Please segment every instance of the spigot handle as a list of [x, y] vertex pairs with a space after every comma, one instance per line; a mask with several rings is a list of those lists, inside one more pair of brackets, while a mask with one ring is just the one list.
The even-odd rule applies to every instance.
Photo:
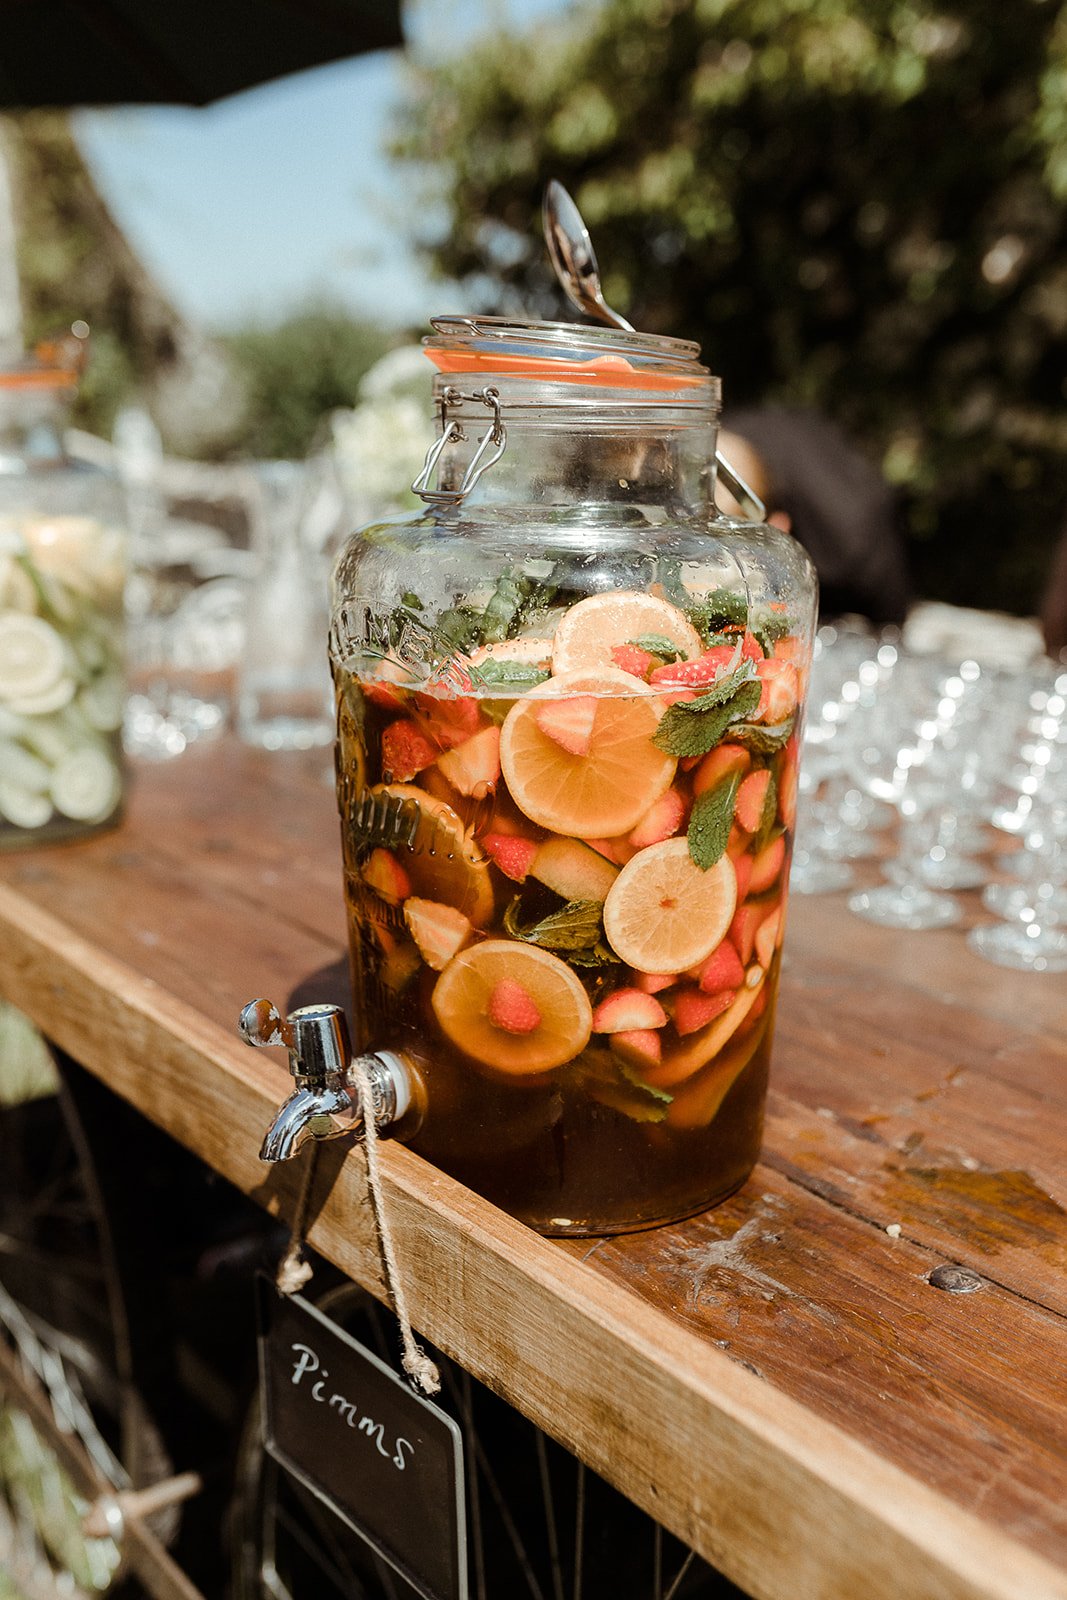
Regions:
[[284, 1019], [271, 1001], [260, 998], [251, 1001], [242, 1008], [238, 1023], [239, 1031], [247, 1044], [258, 1047], [283, 1046], [292, 1051], [295, 1046], [294, 1032], [290, 1023]]
[[333, 1076], [344, 1077], [351, 1059], [351, 1049], [345, 1016], [340, 1006], [325, 1003], [298, 1008], [283, 1019], [276, 1006], [263, 998], [248, 1002], [240, 1014], [239, 1030], [248, 1044], [258, 1047], [283, 1046], [289, 1051], [289, 1068], [293, 1077], [315, 1083], [325, 1083]]

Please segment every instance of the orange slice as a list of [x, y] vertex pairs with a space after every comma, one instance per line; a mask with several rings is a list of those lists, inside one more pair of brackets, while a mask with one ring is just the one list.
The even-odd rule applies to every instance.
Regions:
[[[555, 676], [527, 693], [511, 709], [501, 729], [500, 757], [503, 775], [515, 804], [534, 822], [565, 836], [589, 838], [612, 837], [630, 831], [670, 786], [676, 770], [676, 760], [651, 743], [664, 709], [662, 702], [631, 675], [609, 666]], [[568, 751], [538, 725], [537, 714], [546, 699], [567, 695], [594, 696], [597, 702], [586, 754]]]
[[704, 648], [701, 636], [680, 610], [664, 599], [638, 591], [617, 591], [593, 595], [572, 606], [562, 618], [555, 631], [552, 650], [552, 669], [555, 674], [612, 665], [612, 648], [648, 635], [655, 635], [671, 640], [688, 660], [700, 655]]
[[[448, 1039], [473, 1060], [512, 1075], [534, 1075], [560, 1067], [582, 1051], [590, 1038], [593, 1009], [578, 976], [562, 960], [537, 947], [507, 940], [489, 940], [461, 952], [446, 966], [433, 990], [432, 1003], [437, 1020]], [[490, 1020], [490, 1007], [502, 984], [522, 991], [540, 1020], [528, 1031], [518, 1032]]]
[[375, 840], [390, 841], [389, 847], [406, 874], [413, 894], [422, 899], [438, 902], [463, 913], [476, 928], [491, 921], [496, 907], [489, 859], [466, 830], [459, 814], [446, 802], [413, 785], [395, 784], [374, 787], [375, 806], [367, 825]]
[[704, 871], [691, 859], [686, 837], [676, 837], [640, 851], [623, 867], [608, 893], [604, 905], [604, 925], [607, 941], [622, 960], [639, 971], [653, 973], [678, 973], [702, 961], [714, 950], [729, 929], [736, 905], [736, 878], [732, 861], [726, 854], [712, 867]]

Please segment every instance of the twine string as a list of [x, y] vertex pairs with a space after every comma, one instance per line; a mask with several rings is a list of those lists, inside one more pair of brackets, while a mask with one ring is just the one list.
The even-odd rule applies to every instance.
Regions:
[[377, 1127], [375, 1098], [369, 1077], [358, 1055], [351, 1063], [350, 1074], [358, 1089], [363, 1113], [363, 1127], [369, 1193], [387, 1289], [400, 1326], [403, 1369], [426, 1395], [438, 1394], [441, 1386], [439, 1373], [435, 1364], [418, 1345], [412, 1329], [403, 1286], [398, 1267], [393, 1237], [386, 1218], [380, 1166], [379, 1136]]
[[319, 1149], [315, 1142], [305, 1161], [302, 1181], [287, 1248], [279, 1264], [276, 1275], [276, 1285], [280, 1292], [288, 1295], [296, 1293], [308, 1283], [314, 1272], [309, 1261], [303, 1258], [303, 1249], [306, 1232], [306, 1225]]

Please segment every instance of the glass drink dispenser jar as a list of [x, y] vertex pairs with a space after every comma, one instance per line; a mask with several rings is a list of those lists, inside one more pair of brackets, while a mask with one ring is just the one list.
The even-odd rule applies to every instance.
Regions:
[[534, 1227], [552, 1234], [614, 1233], [674, 1220], [716, 1203], [743, 1183], [758, 1155], [777, 988], [796, 788], [799, 729], [815, 616], [815, 577], [803, 550], [778, 528], [723, 519], [712, 501], [719, 386], [688, 342], [563, 324], [442, 318], [427, 343], [441, 432], [415, 485], [427, 509], [367, 527], [348, 541], [334, 569], [331, 649], [338, 713], [337, 770], [351, 958], [361, 1047], [396, 1051], [410, 1065], [417, 1090], [402, 1133], [421, 1154]]
[[0, 850], [78, 836], [117, 821], [122, 798], [123, 634], [125, 547], [119, 491], [111, 476], [67, 455], [62, 432], [76, 381], [75, 365], [62, 345], [40, 358], [0, 373]]

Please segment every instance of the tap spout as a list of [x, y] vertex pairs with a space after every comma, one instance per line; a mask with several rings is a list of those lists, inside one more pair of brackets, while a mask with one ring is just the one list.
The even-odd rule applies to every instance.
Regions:
[[383, 1128], [402, 1119], [412, 1104], [413, 1076], [408, 1061], [390, 1051], [376, 1051], [360, 1056], [357, 1072], [353, 1067], [347, 1025], [339, 1006], [324, 1004], [303, 1007], [283, 1018], [273, 1004], [260, 998], [246, 1004], [239, 1019], [239, 1030], [246, 1043], [258, 1047], [283, 1045], [289, 1052], [289, 1070], [297, 1086], [273, 1119], [260, 1149], [260, 1159], [270, 1163], [293, 1158], [308, 1140], [334, 1138], [359, 1130], [366, 1114], [357, 1083], [368, 1086], [375, 1127]]
[[260, 1159], [270, 1163], [292, 1159], [308, 1140], [335, 1138], [354, 1130], [360, 1123], [352, 1097], [345, 1088], [301, 1085], [291, 1094], [278, 1111], [265, 1136], [260, 1152]]

